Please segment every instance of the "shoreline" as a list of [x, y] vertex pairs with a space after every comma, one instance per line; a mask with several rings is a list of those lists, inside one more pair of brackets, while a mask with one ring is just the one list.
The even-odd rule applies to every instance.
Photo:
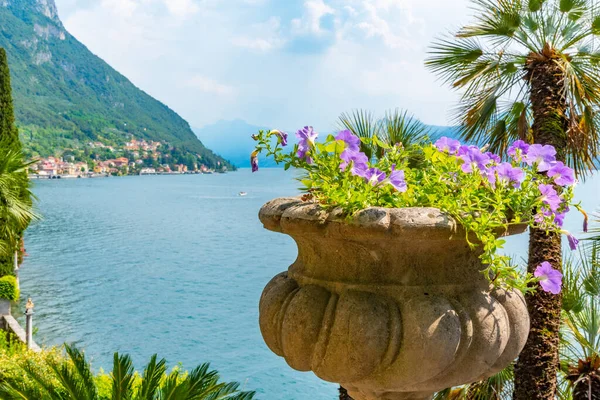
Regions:
[[115, 177], [138, 176], [145, 176], [168, 175], [202, 175], [225, 174], [231, 171], [223, 172], [211, 172], [199, 172], [165, 172], [143, 173], [136, 174], [114, 175], [104, 173], [100, 174], [97, 173], [89, 174], [74, 175], [66, 174], [46, 175], [30, 174], [28, 176], [30, 180], [48, 180], [71, 179], [83, 179], [106, 178]]

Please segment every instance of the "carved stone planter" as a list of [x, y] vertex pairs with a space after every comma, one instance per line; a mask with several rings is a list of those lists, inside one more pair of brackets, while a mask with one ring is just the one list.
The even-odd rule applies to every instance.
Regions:
[[283, 357], [292, 368], [301, 371], [312, 371], [323, 380], [342, 384], [355, 400], [374, 400], [429, 399], [435, 392], [449, 387], [481, 380], [501, 370], [517, 357], [524, 345], [529, 331], [529, 316], [521, 293], [492, 290], [480, 271], [483, 267], [476, 253], [469, 248], [463, 230], [451, 219], [435, 208], [373, 209], [363, 210], [349, 222], [334, 213], [326, 215], [318, 205], [303, 202], [297, 198], [281, 198], [267, 203], [261, 210], [259, 216], [266, 229], [290, 235], [298, 245], [298, 258], [287, 271], [274, 277], [264, 290], [260, 302], [260, 327], [265, 342], [274, 353]]

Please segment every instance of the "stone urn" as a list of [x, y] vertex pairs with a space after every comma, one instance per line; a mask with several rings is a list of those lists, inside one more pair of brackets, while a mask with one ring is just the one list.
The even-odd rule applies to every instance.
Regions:
[[[517, 357], [525, 344], [529, 330], [529, 315], [521, 292], [493, 289], [481, 273], [483, 267], [478, 254], [469, 247], [464, 230], [451, 218], [435, 208], [407, 208], [401, 209], [369, 208], [348, 219], [336, 212], [328, 213], [316, 204], [304, 202], [298, 198], [281, 198], [269, 202], [262, 207], [259, 217], [266, 229], [290, 235], [298, 245], [298, 257], [288, 270], [274, 277], [264, 290], [260, 300], [260, 328], [267, 346], [297, 371], [312, 371], [321, 379], [343, 385], [355, 400], [384, 400], [430, 399], [435, 392], [451, 387], [485, 379], [505, 368]], [[522, 226], [501, 234], [522, 233], [526, 228]]]

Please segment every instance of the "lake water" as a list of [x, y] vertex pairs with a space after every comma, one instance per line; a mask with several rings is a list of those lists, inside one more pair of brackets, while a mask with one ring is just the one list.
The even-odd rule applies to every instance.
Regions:
[[[221, 175], [154, 176], [48, 181], [36, 181], [34, 190], [39, 199], [38, 208], [45, 218], [28, 229], [26, 240], [28, 257], [21, 271], [22, 300], [31, 295], [36, 305], [35, 324], [39, 329], [36, 340], [45, 345], [75, 344], [85, 349], [95, 369], [111, 369], [113, 351], [130, 353], [138, 369], [142, 368], [152, 354], [157, 353], [173, 366], [180, 362], [188, 369], [208, 360], [224, 379], [242, 382], [245, 388], [258, 391], [258, 400], [331, 400], [337, 397], [336, 386], [322, 382], [311, 374], [293, 371], [283, 360], [269, 351], [262, 340], [258, 326], [258, 301], [263, 288], [274, 275], [285, 270], [295, 259], [296, 247], [289, 237], [264, 230], [257, 217], [258, 209], [269, 199], [298, 193], [293, 175], [277, 169], [264, 169], [254, 175], [247, 170]], [[595, 177], [577, 188], [577, 196], [588, 211], [596, 211], [600, 205], [600, 178]], [[507, 253], [523, 258], [527, 247], [526, 235], [510, 238]], [[567, 221], [567, 228], [579, 233], [582, 218], [574, 211]], [[238, 197], [240, 191], [249, 192], [247, 197]]]

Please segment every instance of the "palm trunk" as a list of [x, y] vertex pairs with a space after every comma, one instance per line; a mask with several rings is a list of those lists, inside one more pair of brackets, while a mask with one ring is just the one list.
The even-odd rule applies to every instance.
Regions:
[[[554, 400], [557, 387], [557, 373], [559, 365], [559, 330], [561, 323], [562, 296], [544, 292], [539, 288], [526, 296], [527, 304], [531, 322], [531, 330], [525, 347], [520, 355], [515, 368], [515, 400]], [[553, 50], [546, 46], [541, 54], [531, 55], [528, 65], [528, 75], [531, 91], [531, 99], [534, 116], [533, 135], [534, 143], [553, 145], [557, 150], [557, 158], [564, 160], [565, 156], [567, 124], [565, 115], [567, 107], [562, 93], [564, 73], [553, 59], [555, 56]], [[530, 234], [528, 270], [531, 274], [544, 261], [550, 262], [555, 269], [562, 270], [561, 235], [553, 233], [548, 235], [542, 230], [532, 229]]]
[[573, 394], [573, 400], [600, 400], [600, 371], [595, 372], [597, 373], [593, 373], [581, 378], [574, 387]]

